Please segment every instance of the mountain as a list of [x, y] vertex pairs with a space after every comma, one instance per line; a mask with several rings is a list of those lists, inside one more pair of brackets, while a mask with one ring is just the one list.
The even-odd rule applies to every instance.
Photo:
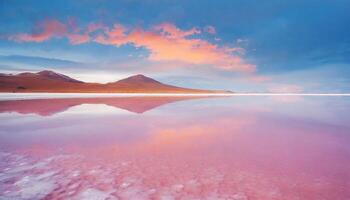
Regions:
[[41, 71], [37, 73], [26, 72], [13, 75], [14, 74], [0, 74], [0, 92], [63, 92], [68, 89], [71, 90], [75, 88], [79, 88], [85, 84], [83, 82], [55, 72], [44, 70], [46, 71]]
[[51, 79], [61, 81], [77, 83], [82, 83], [84, 82], [80, 81], [77, 80], [62, 74], [47, 70], [43, 70], [45, 71], [41, 71], [35, 74], [49, 79]]
[[104, 84], [96, 83], [88, 83], [77, 80], [65, 75], [51, 71], [45, 70], [37, 73], [26, 72], [17, 74], [0, 74], [0, 92], [28, 92], [73, 93], [228, 93], [224, 91], [204, 90], [183, 88], [165, 84], [143, 75], [139, 74], [114, 82]]
[[143, 83], [148, 83], [159, 84], [161, 83], [151, 78], [145, 76], [141, 74], [139, 74], [137, 75], [131, 76], [127, 78], [117, 81], [114, 83], [121, 84], [126, 84]]

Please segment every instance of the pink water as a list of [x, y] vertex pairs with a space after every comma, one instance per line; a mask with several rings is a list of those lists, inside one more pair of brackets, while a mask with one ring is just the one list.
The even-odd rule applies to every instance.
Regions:
[[219, 98], [169, 98], [159, 97], [153, 98], [125, 98], [92, 99], [29, 100], [0, 102], [0, 199], [235, 199], [239, 200], [266, 199], [326, 199], [333, 200], [350, 198], [350, 98], [330, 97], [295, 98], [245, 97]]

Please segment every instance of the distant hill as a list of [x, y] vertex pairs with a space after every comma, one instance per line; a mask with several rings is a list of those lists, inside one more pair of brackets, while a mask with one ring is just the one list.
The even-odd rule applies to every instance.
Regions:
[[37, 73], [26, 72], [17, 74], [0, 74], [0, 92], [39, 92], [62, 93], [228, 93], [227, 91], [205, 90], [183, 88], [164, 84], [146, 76], [139, 74], [114, 82], [104, 84], [96, 83], [88, 83], [77, 80], [65, 75], [51, 71], [45, 70]]

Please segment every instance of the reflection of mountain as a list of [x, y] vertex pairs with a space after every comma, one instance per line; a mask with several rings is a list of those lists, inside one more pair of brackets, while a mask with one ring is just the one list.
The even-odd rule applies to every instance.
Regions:
[[58, 99], [42, 99], [26, 100], [22, 100], [0, 101], [0, 112], [15, 112], [23, 114], [28, 114], [32, 113], [37, 114], [43, 116], [49, 116], [58, 113], [63, 112], [71, 107], [83, 104], [103, 104], [111, 106], [130, 111], [136, 113], [143, 113], [147, 111], [155, 108], [162, 105], [174, 102], [185, 100], [204, 98], [209, 98], [207, 97], [183, 96], [168, 96], [166, 97], [128, 97], [106, 98], [80, 98]]
[[73, 79], [65, 75], [51, 71], [43, 71], [36, 73], [29, 73], [29, 72], [12, 75], [13, 74], [0, 74], [0, 92], [49, 92], [56, 93], [54, 92], [73, 93], [228, 93], [224, 91], [204, 90], [184, 88], [174, 86], [165, 84], [140, 74], [133, 76], [114, 82], [104, 84], [96, 83], [88, 83]]

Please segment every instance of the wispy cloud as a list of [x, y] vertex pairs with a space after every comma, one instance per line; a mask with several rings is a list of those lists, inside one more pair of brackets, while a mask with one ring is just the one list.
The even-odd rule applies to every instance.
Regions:
[[216, 34], [216, 30], [215, 27], [208, 25], [210, 26], [206, 26], [205, 29], [206, 32], [213, 35]]
[[258, 82], [256, 83], [271, 81], [272, 79], [272, 77], [263, 75], [251, 75], [247, 77], [247, 79], [253, 82]]
[[0, 60], [1, 62], [10, 63], [16, 63], [28, 65], [35, 65], [44, 66], [44, 67], [49, 65], [50, 66], [65, 67], [80, 66], [84, 64], [79, 62], [68, 60], [58, 59], [54, 58], [50, 58], [34, 56], [14, 55], [0, 55]]
[[[205, 65], [210, 66], [216, 69], [237, 72], [251, 73], [256, 71], [256, 66], [247, 62], [243, 57], [245, 50], [241, 48], [222, 45], [218, 45], [200, 37], [202, 30], [196, 27], [187, 30], [183, 30], [170, 23], [164, 23], [156, 25], [148, 29], [137, 27], [126, 27], [121, 24], [115, 24], [112, 28], [98, 24], [90, 24], [83, 29], [68, 25], [56, 20], [50, 20], [39, 24], [36, 31], [32, 34], [26, 33], [21, 33], [10, 36], [9, 39], [19, 42], [42, 42], [54, 38], [60, 38], [64, 37], [69, 39], [70, 43], [75, 45], [90, 42], [100, 43], [106, 45], [113, 45], [118, 47], [124, 45], [130, 44], [138, 48], [146, 48], [150, 53], [147, 58], [152, 61], [181, 62], [198, 66]], [[216, 31], [214, 27], [209, 26], [204, 28], [205, 31], [214, 34]]]

